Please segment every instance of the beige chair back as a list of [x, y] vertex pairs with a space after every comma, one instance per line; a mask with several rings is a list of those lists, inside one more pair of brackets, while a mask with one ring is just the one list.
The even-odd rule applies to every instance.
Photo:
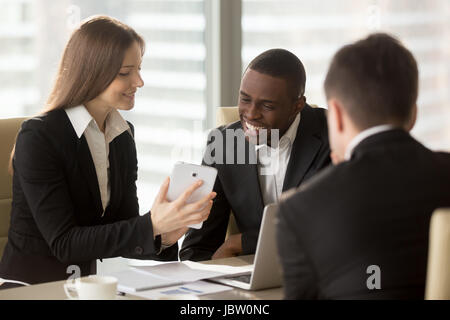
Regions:
[[216, 126], [219, 126], [231, 123], [239, 120], [238, 106], [231, 106], [229, 107], [219, 107], [216, 114]]
[[10, 223], [10, 216], [12, 196], [12, 178], [8, 170], [11, 152], [18, 132], [22, 123], [27, 118], [12, 118], [8, 119], [0, 119], [0, 258], [2, 257], [5, 245], [6, 245], [8, 232]]
[[450, 300], [450, 208], [436, 209], [432, 216], [430, 225], [429, 246], [426, 287], [425, 298], [427, 300]]

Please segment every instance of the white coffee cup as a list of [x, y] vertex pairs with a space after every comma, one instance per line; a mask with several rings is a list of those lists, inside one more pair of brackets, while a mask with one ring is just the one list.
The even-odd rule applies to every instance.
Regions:
[[[76, 278], [73, 285], [69, 280], [64, 284], [64, 289], [66, 294], [69, 299], [92, 300], [114, 300], [116, 296], [118, 279], [110, 276], [88, 276], [90, 277]], [[71, 291], [76, 291], [78, 296], [74, 295]]]

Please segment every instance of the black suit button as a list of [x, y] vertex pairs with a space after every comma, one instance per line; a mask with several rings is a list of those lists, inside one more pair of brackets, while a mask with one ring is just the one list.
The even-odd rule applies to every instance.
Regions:
[[135, 253], [139, 255], [140, 255], [144, 252], [143, 251], [142, 247], [138, 246], [135, 248]]

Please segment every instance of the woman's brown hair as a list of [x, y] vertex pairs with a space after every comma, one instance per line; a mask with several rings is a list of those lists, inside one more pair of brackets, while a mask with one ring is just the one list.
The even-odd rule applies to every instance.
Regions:
[[[68, 108], [84, 104], [94, 99], [108, 87], [120, 71], [126, 50], [136, 41], [139, 45], [143, 56], [146, 42], [131, 27], [113, 18], [106, 16], [92, 16], [83, 21], [78, 28], [74, 30], [65, 48], [59, 67], [53, 87], [49, 96], [43, 112], [47, 112], [55, 109]], [[8, 170], [12, 173], [12, 160], [15, 148], [13, 148]]]
[[96, 16], [87, 19], [73, 33], [65, 48], [54, 85], [46, 105], [45, 111], [61, 108], [69, 108], [83, 104], [93, 99], [106, 89], [118, 74], [123, 61], [125, 52], [135, 40], [140, 45], [143, 55], [144, 47], [144, 41], [133, 29], [117, 20], [106, 16]]

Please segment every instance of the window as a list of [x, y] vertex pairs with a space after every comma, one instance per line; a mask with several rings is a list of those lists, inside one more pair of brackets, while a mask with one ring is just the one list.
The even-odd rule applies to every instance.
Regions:
[[142, 65], [142, 77], [146, 85], [137, 92], [134, 111], [122, 113], [125, 118], [133, 123], [135, 127], [139, 166], [138, 195], [142, 214], [149, 210], [164, 178], [169, 175], [174, 162], [180, 160], [200, 163], [203, 148], [206, 138], [203, 133], [206, 115], [205, 93], [206, 89], [204, 31], [205, 27], [204, 4], [201, 0], [170, 1], [136, 0], [119, 1], [115, 0], [96, 1], [84, 0], [63, 1], [41, 0], [0, 0], [0, 42], [0, 98], [3, 102], [0, 111], [0, 117], [11, 117], [38, 114], [43, 107], [50, 90], [64, 46], [69, 38], [71, 30], [83, 19], [94, 14], [106, 14], [117, 18], [133, 27], [146, 41], [146, 50]]

